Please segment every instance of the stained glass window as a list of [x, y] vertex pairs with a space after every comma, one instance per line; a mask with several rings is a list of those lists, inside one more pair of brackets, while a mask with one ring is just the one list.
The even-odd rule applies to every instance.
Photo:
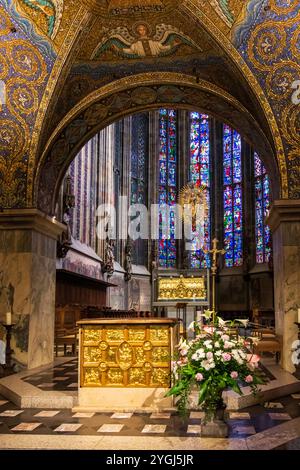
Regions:
[[[159, 114], [159, 141], [160, 145], [159, 152], [159, 205], [167, 204], [171, 207], [169, 214], [160, 210], [159, 229], [159, 244], [158, 248], [159, 262], [160, 267], [176, 267], [176, 254], [177, 256], [175, 233], [175, 211], [171, 208], [176, 204], [177, 168], [177, 138], [176, 125], [177, 117], [176, 110], [160, 109]], [[167, 226], [169, 230], [163, 230]]]
[[271, 235], [269, 226], [264, 221], [270, 206], [270, 188], [269, 177], [263, 164], [256, 151], [254, 154], [254, 165], [255, 187], [255, 226], [256, 248], [256, 263], [264, 263], [269, 261], [271, 252]]
[[[148, 115], [145, 113], [140, 113], [132, 116], [131, 151], [131, 170], [130, 174], [131, 178], [131, 191], [130, 200], [131, 204], [142, 204], [147, 205], [147, 186], [148, 164]], [[145, 240], [139, 238], [134, 241], [132, 257], [133, 263], [142, 265], [147, 264], [146, 256], [147, 252]]]
[[[197, 185], [205, 186], [206, 190], [206, 194], [208, 209], [210, 206], [210, 137], [209, 118], [207, 115], [194, 112], [190, 113], [190, 181]], [[195, 248], [195, 250], [191, 251], [190, 260], [190, 264], [192, 268], [202, 268], [209, 267], [210, 263], [210, 255], [204, 255], [203, 250], [196, 250], [197, 240], [191, 241]], [[210, 247], [210, 211], [205, 219], [204, 226], [204, 242], [203, 249], [209, 249]]]
[[137, 114], [132, 117], [132, 131], [131, 154], [131, 204], [146, 204], [147, 200], [146, 187], [147, 163], [148, 141], [148, 119], [146, 114]]
[[242, 193], [242, 168], [241, 145], [241, 137], [239, 133], [224, 123], [223, 128], [223, 196], [224, 218], [224, 245], [226, 251], [225, 258], [225, 263], [226, 267], [239, 266], [243, 264], [243, 216]]

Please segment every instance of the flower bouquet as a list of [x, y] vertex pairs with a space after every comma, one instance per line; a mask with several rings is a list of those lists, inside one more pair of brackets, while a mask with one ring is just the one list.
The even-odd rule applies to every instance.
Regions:
[[186, 415], [190, 393], [195, 386], [199, 390], [198, 403], [205, 412], [205, 423], [216, 419], [218, 410], [224, 408], [222, 393], [227, 387], [242, 395], [241, 386], [246, 385], [251, 387], [253, 393], [257, 393], [259, 384], [265, 383], [266, 379], [258, 368], [260, 358], [249, 351], [249, 341], [245, 338], [234, 337], [229, 333], [233, 330], [227, 327], [221, 318], [216, 317], [214, 324], [204, 326], [194, 321], [192, 326], [195, 332], [195, 338], [189, 341], [181, 339], [178, 347], [178, 352], [176, 360], [172, 362], [172, 369], [174, 381], [173, 386], [166, 395], [179, 397], [176, 403], [178, 411]]

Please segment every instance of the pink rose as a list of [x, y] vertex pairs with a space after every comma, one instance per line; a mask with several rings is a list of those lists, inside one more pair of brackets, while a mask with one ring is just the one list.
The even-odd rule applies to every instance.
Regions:
[[226, 341], [225, 340], [224, 347], [226, 349], [230, 349], [231, 348], [231, 344]]
[[258, 362], [260, 361], [260, 357], [258, 355], [254, 354], [247, 354], [247, 362], [251, 364], [255, 365], [255, 367], [258, 367]]
[[206, 353], [206, 357], [209, 359], [213, 358], [213, 353], [210, 351]]
[[229, 339], [230, 339], [228, 335], [225, 334], [221, 336], [221, 338], [225, 343], [225, 341], [229, 341]]
[[252, 383], [253, 381], [253, 377], [250, 375], [249, 375], [245, 377], [245, 382], [248, 383]]
[[238, 377], [238, 372], [234, 371], [232, 371], [230, 375], [232, 379], [237, 379]]
[[203, 327], [203, 328], [207, 333], [212, 334], [214, 333], [215, 329], [215, 327], [211, 327], [211, 326], [206, 325], [204, 326]]
[[181, 356], [186, 356], [188, 352], [188, 350], [186, 349], [181, 349], [180, 352]]
[[201, 373], [197, 373], [195, 376], [196, 380], [198, 381], [202, 381], [204, 377], [203, 376]]
[[223, 360], [226, 362], [231, 360], [231, 354], [227, 353], [223, 353], [222, 356]]

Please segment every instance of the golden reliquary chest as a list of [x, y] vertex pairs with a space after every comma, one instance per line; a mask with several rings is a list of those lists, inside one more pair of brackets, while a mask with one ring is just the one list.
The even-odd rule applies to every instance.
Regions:
[[156, 318], [142, 319], [106, 319], [84, 320], [79, 321], [80, 331], [80, 387], [131, 387], [136, 388], [151, 387], [170, 387], [171, 375], [171, 362], [174, 344], [177, 340], [176, 323], [173, 319]]

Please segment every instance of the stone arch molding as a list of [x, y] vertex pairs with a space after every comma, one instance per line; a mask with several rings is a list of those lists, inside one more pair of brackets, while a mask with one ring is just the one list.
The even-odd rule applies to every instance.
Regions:
[[174, 73], [157, 73], [141, 74], [124, 78], [105, 86], [89, 95], [70, 111], [50, 138], [41, 157], [36, 173], [34, 188], [34, 202], [42, 211], [50, 215], [54, 215], [57, 197], [62, 180], [70, 163], [89, 139], [102, 129], [123, 117], [134, 113], [165, 106], [198, 110], [214, 116], [236, 128], [248, 142], [253, 144], [263, 159], [270, 175], [273, 187], [278, 193], [274, 193], [274, 197], [279, 197], [280, 179], [277, 162], [272, 146], [249, 111], [235, 98], [220, 88], [203, 80], [197, 80], [193, 77], [187, 75]]

